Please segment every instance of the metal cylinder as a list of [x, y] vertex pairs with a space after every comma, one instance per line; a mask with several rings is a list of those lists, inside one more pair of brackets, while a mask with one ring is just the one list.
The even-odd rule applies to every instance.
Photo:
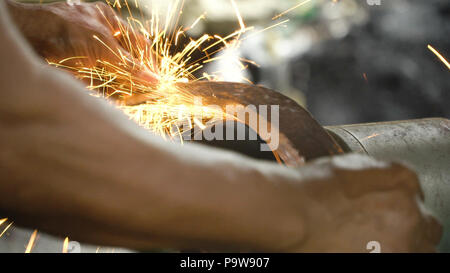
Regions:
[[425, 119], [350, 125], [325, 127], [346, 152], [354, 152], [367, 154], [374, 157], [385, 160], [401, 162], [417, 172], [425, 195], [425, 205], [441, 222], [444, 228], [444, 234], [438, 249], [442, 252], [450, 252], [450, 120], [442, 118]]

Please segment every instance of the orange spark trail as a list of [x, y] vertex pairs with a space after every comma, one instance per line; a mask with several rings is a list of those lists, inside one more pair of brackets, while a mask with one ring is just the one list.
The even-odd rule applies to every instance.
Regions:
[[205, 12], [197, 18], [192, 25], [184, 30], [185, 31], [195, 28], [195, 27], [201, 20], [205, 20], [206, 18], [206, 12]]
[[373, 134], [362, 139], [363, 140], [367, 140], [378, 136], [381, 134], [375, 133]]
[[447, 67], [449, 70], [450, 68], [450, 63], [435, 49], [430, 45], [428, 45], [428, 49], [434, 53]]
[[305, 1], [304, 1], [289, 9], [273, 17], [272, 20], [275, 20], [296, 9], [299, 7], [304, 5], [312, 1], [313, 0], [307, 0]]
[[69, 238], [67, 236], [64, 241], [63, 246], [62, 253], [67, 253], [68, 251]]
[[[6, 231], [10, 228], [13, 223], [12, 221], [0, 234], [0, 239], [3, 236]], [[0, 219], [0, 226], [5, 223], [8, 219], [9, 218], [2, 218], [4, 219]]]
[[366, 73], [363, 73], [363, 77], [367, 84], [368, 81], [368, 78]]
[[35, 229], [31, 236], [25, 251], [25, 253], [31, 253], [32, 248], [33, 248], [36, 237], [38, 231], [36, 230]]
[[5, 234], [8, 229], [12, 226], [13, 222], [12, 222], [7, 226], [6, 227], [0, 234], [0, 238]]
[[242, 32], [246, 29], [243, 19], [241, 15], [238, 7], [235, 1], [236, 0], [230, 0], [235, 11], [236, 16], [237, 16], [240, 27]]

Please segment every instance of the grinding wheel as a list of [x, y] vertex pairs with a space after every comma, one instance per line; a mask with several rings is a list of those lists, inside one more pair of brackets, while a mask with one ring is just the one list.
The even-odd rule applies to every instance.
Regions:
[[[259, 86], [239, 83], [198, 81], [200, 82], [178, 84], [178, 88], [183, 89], [189, 92], [193, 95], [202, 97], [203, 104], [208, 105], [216, 105], [222, 107], [225, 112], [226, 105], [253, 105], [257, 106], [262, 105], [279, 105], [279, 146], [274, 151], [286, 165], [293, 166], [297, 166], [301, 165], [306, 161], [324, 156], [334, 155], [343, 153], [342, 149], [320, 124], [314, 119], [310, 113], [291, 99], [275, 91]], [[245, 147], [251, 147], [251, 145], [244, 145], [238, 144], [234, 141], [230, 144], [214, 142], [208, 143], [204, 141], [204, 143], [235, 150], [254, 157], [261, 157], [254, 152], [245, 151]], [[134, 105], [146, 102], [146, 95], [137, 95], [128, 99], [125, 103], [129, 105]], [[267, 123], [270, 124], [270, 114], [267, 118]], [[248, 128], [248, 130], [253, 130], [257, 131], [257, 128]], [[267, 156], [262, 155], [263, 159]]]

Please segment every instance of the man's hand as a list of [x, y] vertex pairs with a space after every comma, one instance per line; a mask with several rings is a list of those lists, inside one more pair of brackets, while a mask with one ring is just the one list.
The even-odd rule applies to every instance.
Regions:
[[[124, 43], [119, 30], [129, 28], [128, 24], [117, 15], [111, 7], [102, 2], [93, 3], [71, 4], [63, 2], [43, 5], [23, 4], [8, 0], [7, 3], [14, 20], [23, 34], [38, 54], [50, 61], [57, 62], [67, 58], [81, 56], [87, 58], [78, 58], [73, 61], [80, 62], [85, 66], [95, 66], [97, 59], [117, 65], [124, 62], [123, 55], [129, 62], [135, 57], [123, 47]], [[130, 38], [135, 47], [138, 42], [142, 48], [148, 42], [144, 36], [131, 34]], [[143, 73], [136, 70], [136, 74], [151, 82], [156, 82], [155, 76], [151, 72]]]
[[399, 164], [382, 162], [362, 155], [355, 154], [323, 159], [306, 167], [303, 172], [329, 173], [329, 177], [325, 179], [314, 179], [314, 182], [302, 185], [302, 194], [307, 196], [304, 200], [310, 203], [305, 218], [305, 239], [295, 251], [306, 252], [369, 252], [373, 250], [372, 246], [378, 247], [380, 252], [434, 252], [442, 234], [441, 226], [423, 207], [423, 195], [419, 182], [415, 173]]

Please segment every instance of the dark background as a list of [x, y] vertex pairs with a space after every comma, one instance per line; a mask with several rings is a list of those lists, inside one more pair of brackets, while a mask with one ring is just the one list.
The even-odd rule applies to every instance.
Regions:
[[[443, 117], [450, 118], [450, 71], [426, 46], [430, 44], [446, 57], [450, 56], [450, 0], [412, 0], [408, 1], [396, 0], [385, 1], [378, 7], [361, 5], [370, 14], [367, 23], [353, 27], [347, 35], [341, 39], [333, 39], [321, 42], [318, 46], [304, 55], [292, 59], [290, 73], [293, 85], [305, 93], [308, 108], [319, 121], [326, 125], [408, 119], [431, 117]], [[363, 77], [364, 72], [367, 80]]]

